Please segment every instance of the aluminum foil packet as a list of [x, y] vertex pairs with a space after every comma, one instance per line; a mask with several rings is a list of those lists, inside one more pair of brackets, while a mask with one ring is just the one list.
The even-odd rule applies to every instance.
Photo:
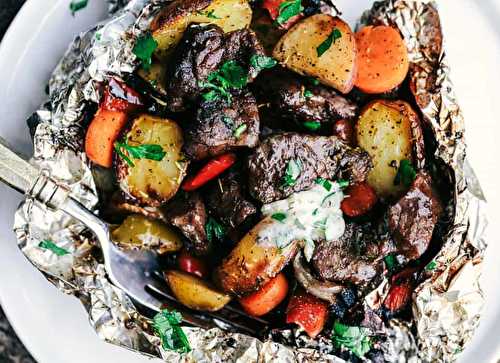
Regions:
[[[386, 0], [377, 3], [363, 15], [362, 22], [392, 24], [400, 30], [408, 47], [411, 62], [410, 87], [424, 122], [435, 140], [435, 156], [430, 166], [452, 185], [450, 202], [446, 207], [447, 228], [441, 231], [442, 248], [426, 271], [426, 278], [413, 293], [413, 323], [393, 319], [378, 333], [385, 337], [378, 345], [386, 360], [392, 362], [453, 361], [469, 340], [478, 324], [484, 299], [479, 280], [486, 245], [485, 236], [486, 221], [483, 194], [474, 173], [466, 161], [463, 119], [453, 91], [436, 4], [430, 1]], [[341, 358], [334, 356], [328, 342], [301, 338], [301, 348], [291, 347], [273, 341], [260, 341], [252, 337], [217, 329], [184, 328], [192, 348], [192, 352], [182, 355], [162, 349], [159, 338], [153, 334], [150, 320], [139, 313], [126, 295], [108, 281], [104, 268], [95, 252], [93, 236], [83, 225], [60, 212], [54, 211], [28, 198], [16, 212], [14, 229], [23, 253], [59, 289], [80, 299], [88, 313], [90, 322], [99, 336], [106, 341], [147, 355], [160, 357], [169, 362], [344, 362]], [[85, 130], [85, 107], [91, 102], [99, 102], [101, 96], [99, 84], [111, 77], [120, 77], [137, 69], [138, 61], [132, 51], [135, 41], [146, 32], [153, 17], [167, 1], [163, 0], [111, 0], [109, 4], [111, 18], [77, 37], [55, 70], [49, 82], [49, 100], [28, 121], [34, 140], [33, 162], [70, 188], [72, 196], [91, 209], [97, 207], [98, 199], [96, 184], [102, 182], [94, 175], [83, 149]], [[364, 299], [366, 306], [375, 309], [387, 292], [388, 282], [384, 281]], [[60, 257], [38, 246], [41, 240], [50, 240], [72, 253]]]

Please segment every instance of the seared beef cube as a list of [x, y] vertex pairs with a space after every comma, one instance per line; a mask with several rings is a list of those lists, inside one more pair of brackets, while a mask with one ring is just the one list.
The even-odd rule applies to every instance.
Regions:
[[188, 157], [194, 160], [198, 160], [213, 156], [219, 155], [237, 147], [255, 147], [259, 139], [259, 115], [257, 105], [254, 98], [249, 92], [233, 96], [231, 104], [222, 99], [217, 99], [213, 101], [206, 101], [202, 102], [198, 110], [194, 122], [187, 127], [185, 135], [184, 151]]
[[372, 165], [369, 155], [362, 150], [350, 148], [334, 136], [329, 137], [306, 135], [291, 133], [285, 133], [271, 136], [262, 142], [248, 159], [249, 181], [249, 190], [253, 197], [263, 203], [268, 203], [286, 198], [295, 192], [303, 191], [311, 187], [317, 178], [332, 179], [347, 179], [351, 182], [360, 182], [365, 180]]
[[442, 206], [440, 201], [432, 188], [432, 180], [430, 176], [424, 172], [420, 172], [417, 176], [408, 192], [394, 205], [390, 208], [388, 213], [389, 229], [398, 247], [398, 252], [410, 259], [417, 259], [426, 251], [431, 240], [435, 225], [442, 211]]
[[255, 82], [256, 95], [259, 103], [263, 105], [261, 110], [267, 114], [269, 119], [280, 119], [284, 121], [294, 121], [295, 123], [303, 125], [304, 122], [317, 122], [331, 125], [336, 121], [342, 119], [351, 120], [356, 116], [358, 109], [356, 105], [339, 94], [334, 90], [322, 85], [313, 85], [294, 73], [281, 69], [274, 69], [261, 75]]
[[256, 76], [258, 71], [250, 63], [251, 56], [256, 54], [264, 55], [264, 51], [253, 32], [247, 28], [226, 34], [217, 25], [207, 25], [191, 24], [185, 32], [179, 44], [175, 49], [167, 66], [166, 77], [167, 103], [170, 110], [174, 112], [184, 111], [199, 98], [211, 74], [217, 71], [226, 61], [234, 61], [248, 73], [248, 81], [252, 81]]
[[197, 255], [203, 255], [209, 253], [210, 245], [206, 235], [205, 226], [207, 222], [207, 215], [205, 205], [199, 194], [196, 192], [187, 194], [179, 192], [175, 199], [168, 203], [164, 208], [167, 221], [178, 228], [191, 243], [191, 248]]
[[250, 216], [254, 215], [257, 211], [256, 207], [249, 201], [244, 196], [241, 189], [242, 183], [238, 174], [234, 172], [231, 172], [218, 179], [218, 182], [213, 183], [206, 199], [208, 208], [212, 210], [223, 223], [234, 228], [238, 227], [247, 220]]
[[319, 276], [324, 280], [357, 284], [365, 284], [372, 280], [376, 275], [382, 271], [382, 266], [381, 261], [384, 256], [385, 247], [376, 243], [377, 238], [370, 224], [360, 225], [353, 223], [348, 223], [344, 233], [340, 239], [336, 241], [322, 241], [316, 246], [312, 260], [312, 263]]

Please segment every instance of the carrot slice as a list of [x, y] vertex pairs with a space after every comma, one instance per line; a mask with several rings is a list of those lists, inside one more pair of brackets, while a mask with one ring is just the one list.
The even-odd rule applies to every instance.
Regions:
[[261, 289], [240, 299], [239, 301], [244, 310], [249, 314], [255, 316], [261, 316], [266, 314], [272, 310], [284, 300], [288, 292], [288, 281], [282, 272], [264, 285]]
[[408, 72], [409, 68], [408, 52], [405, 44], [401, 36], [397, 30], [389, 26], [366, 26], [356, 33], [356, 41], [358, 52], [358, 72], [355, 85], [364, 92], [372, 94], [377, 93], [383, 93], [393, 89], [403, 82]]
[[125, 125], [127, 121], [127, 114], [123, 112], [107, 110], [100, 108], [97, 112], [89, 126], [86, 136], [85, 145], [85, 151], [90, 160], [99, 165], [108, 168], [112, 166], [114, 143], [118, 137], [122, 129]]

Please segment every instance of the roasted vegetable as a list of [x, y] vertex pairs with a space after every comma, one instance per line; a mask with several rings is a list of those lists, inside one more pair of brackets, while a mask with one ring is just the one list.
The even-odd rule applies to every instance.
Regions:
[[401, 101], [389, 101], [379, 100], [368, 104], [362, 112], [356, 126], [356, 136], [358, 144], [370, 154], [374, 166], [368, 177], [368, 182], [375, 190], [377, 195], [381, 197], [397, 197], [406, 189], [403, 185], [396, 185], [395, 178], [401, 161], [406, 159], [414, 163], [420, 163], [423, 158], [423, 138], [419, 118], [408, 103]]
[[217, 157], [211, 160], [194, 176], [186, 180], [181, 188], [186, 191], [193, 191], [199, 188], [221, 174], [230, 167], [236, 162], [236, 154], [229, 153]]
[[406, 77], [409, 69], [408, 51], [404, 42], [398, 31], [390, 26], [379, 25], [381, 26], [366, 26], [356, 33], [356, 40], [358, 52], [358, 71], [355, 85], [365, 93], [382, 93], [390, 91], [402, 83]]
[[255, 316], [261, 316], [267, 314], [282, 302], [288, 294], [288, 281], [282, 272], [268, 282], [258, 290], [240, 299], [239, 301], [244, 310], [249, 314]]
[[112, 240], [125, 248], [137, 248], [152, 249], [157, 251], [161, 254], [171, 252], [176, 252], [182, 248], [182, 241], [178, 233], [163, 223], [157, 220], [153, 220], [141, 215], [129, 215], [119, 227], [113, 230], [112, 235]]
[[328, 304], [314, 296], [299, 289], [292, 297], [289, 302], [286, 313], [286, 324], [294, 323], [300, 326], [311, 338], [315, 338], [322, 330], [328, 317]]
[[324, 14], [316, 14], [301, 21], [295, 25], [280, 39], [273, 52], [273, 56], [282, 64], [288, 68], [301, 74], [315, 77], [321, 82], [338, 90], [343, 93], [349, 93], [353, 87], [356, 75], [357, 52], [355, 38], [349, 26], [339, 18]]
[[265, 233], [265, 229], [272, 229], [274, 224], [279, 222], [269, 217], [263, 220], [258, 224], [248, 233], [243, 238], [227, 257], [223, 260], [222, 265], [217, 268], [215, 272], [215, 281], [225, 292], [235, 294], [241, 296], [255, 291], [262, 286], [281, 271], [294, 255], [297, 250], [297, 243], [293, 242], [286, 246], [281, 248], [275, 246], [259, 244], [259, 233]]
[[207, 278], [209, 275], [209, 271], [205, 262], [201, 259], [190, 254], [186, 251], [182, 251], [178, 257], [177, 261], [179, 269], [186, 272], [197, 276], [201, 278]]
[[221, 309], [232, 300], [230, 296], [218, 291], [207, 282], [191, 274], [185, 272], [173, 270], [169, 270], [165, 272], [166, 280], [172, 292], [179, 302], [188, 307], [195, 310], [206, 311], [216, 311]]
[[156, 54], [159, 58], [163, 59], [167, 58], [170, 51], [180, 40], [186, 28], [192, 23], [212, 23], [218, 25], [224, 32], [228, 32], [248, 27], [250, 24], [252, 16], [252, 11], [247, 0], [177, 0], [168, 4], [157, 16], [153, 21], [151, 25], [151, 29], [154, 38], [158, 44]]
[[154, 89], [162, 95], [166, 95], [166, 91], [164, 86], [165, 82], [165, 77], [166, 69], [165, 65], [158, 63], [153, 63], [149, 69], [141, 68], [138, 73], [140, 77], [147, 81]]
[[350, 217], [355, 217], [360, 216], [366, 213], [376, 204], [377, 200], [377, 196], [374, 191], [372, 187], [365, 182], [350, 185], [345, 191], [345, 197], [341, 204], [341, 208], [344, 214]]
[[133, 121], [130, 127], [120, 142], [115, 145], [116, 152], [116, 170], [121, 189], [141, 205], [158, 206], [169, 200], [177, 191], [185, 175], [188, 164], [183, 157], [181, 150], [183, 142], [182, 132], [179, 126], [173, 121], [146, 115], [141, 115]]

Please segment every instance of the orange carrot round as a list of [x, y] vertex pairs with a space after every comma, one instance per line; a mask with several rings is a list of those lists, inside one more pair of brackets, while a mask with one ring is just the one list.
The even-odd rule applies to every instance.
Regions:
[[283, 273], [280, 273], [275, 277], [264, 285], [262, 288], [255, 292], [240, 299], [239, 301], [244, 310], [249, 314], [255, 316], [261, 316], [266, 314], [272, 310], [284, 300], [288, 292], [288, 283]]
[[358, 52], [357, 60], [358, 62], [358, 72], [355, 84], [362, 92], [373, 94], [386, 92], [392, 90], [404, 81], [409, 69], [408, 51], [401, 36], [397, 30], [389, 26], [366, 26], [356, 33], [356, 41]]

